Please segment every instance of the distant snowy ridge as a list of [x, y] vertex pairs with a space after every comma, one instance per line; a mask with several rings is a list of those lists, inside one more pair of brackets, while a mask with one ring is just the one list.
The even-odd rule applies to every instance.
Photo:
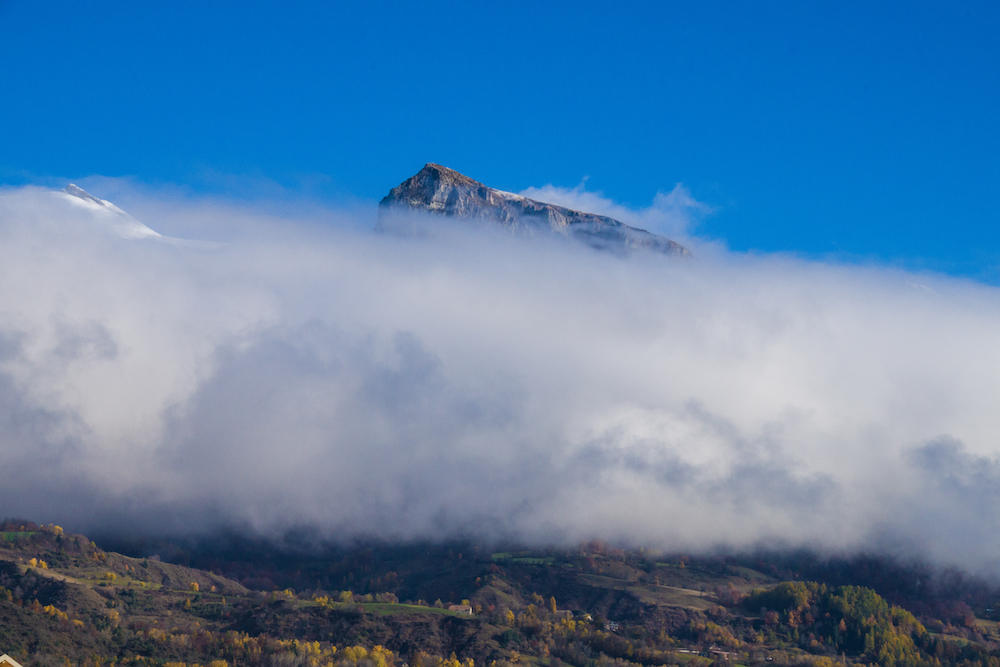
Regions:
[[112, 203], [93, 196], [71, 182], [66, 188], [54, 194], [62, 197], [73, 205], [82, 207], [91, 211], [97, 217], [104, 222], [119, 236], [126, 239], [145, 239], [152, 238], [163, 239], [162, 235], [148, 227]]
[[87, 211], [112, 234], [126, 240], [149, 240], [181, 247], [204, 250], [212, 250], [221, 247], [219, 243], [165, 236], [150, 228], [111, 202], [96, 197], [71, 182], [65, 189], [52, 193], [72, 205]]

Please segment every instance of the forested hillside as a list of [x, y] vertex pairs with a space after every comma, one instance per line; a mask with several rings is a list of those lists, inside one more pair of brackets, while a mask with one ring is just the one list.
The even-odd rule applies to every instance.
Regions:
[[[246, 541], [179, 545], [130, 545], [134, 549], [156, 549], [166, 555], [108, 552], [82, 535], [66, 535], [61, 528], [8, 519], [0, 528], [0, 648], [27, 667], [38, 665], [282, 665], [392, 667], [510, 667], [516, 665], [603, 667], [743, 665], [879, 665], [883, 667], [1000, 666], [1000, 642], [990, 586], [958, 575], [871, 557], [829, 562], [808, 554], [760, 554], [711, 558], [614, 549], [598, 542], [567, 550], [494, 550], [470, 544], [293, 549]], [[825, 581], [801, 580], [804, 572], [816, 575]]]

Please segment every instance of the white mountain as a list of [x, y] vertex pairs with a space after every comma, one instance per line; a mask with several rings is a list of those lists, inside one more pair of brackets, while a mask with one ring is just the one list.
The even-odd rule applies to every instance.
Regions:
[[167, 244], [172, 246], [198, 250], [214, 250], [220, 248], [221, 244], [215, 242], [178, 238], [163, 235], [150, 228], [111, 202], [96, 197], [74, 184], [69, 184], [65, 189], [52, 193], [74, 206], [87, 210], [106, 230], [119, 237], [128, 240], [148, 240]]
[[114, 234], [126, 239], [156, 239], [165, 240], [166, 238], [142, 223], [112, 203], [93, 196], [74, 184], [70, 184], [55, 195], [62, 197], [73, 205], [87, 209], [99, 220], [107, 225]]

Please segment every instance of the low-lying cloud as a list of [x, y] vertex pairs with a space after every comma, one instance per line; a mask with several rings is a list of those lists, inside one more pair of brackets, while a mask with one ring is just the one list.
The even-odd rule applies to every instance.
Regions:
[[[712, 251], [687, 261], [639, 252], [623, 259], [559, 239], [523, 238], [425, 221], [426, 233], [407, 238], [369, 232], [349, 213], [258, 215], [243, 205], [143, 199], [138, 207], [162, 213], [149, 226], [198, 228], [215, 246], [120, 238], [94, 212], [41, 189], [23, 188], [0, 193], [0, 498], [6, 513], [88, 529], [124, 525], [150, 533], [195, 530], [230, 521], [268, 532], [306, 523], [333, 537], [438, 538], [462, 536], [554, 542], [600, 538], [638, 545], [685, 549], [781, 543], [844, 550], [863, 548], [905, 549], [945, 563], [994, 568], [1000, 548], [1000, 422], [996, 418], [1000, 356], [1000, 290], [968, 281], [881, 268]], [[679, 233], [698, 205], [679, 189], [649, 210], [617, 215]], [[562, 191], [563, 203], [593, 193]]]

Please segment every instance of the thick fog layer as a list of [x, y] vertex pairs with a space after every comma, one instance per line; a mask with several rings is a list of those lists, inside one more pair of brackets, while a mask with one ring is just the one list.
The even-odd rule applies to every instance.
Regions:
[[[1000, 289], [895, 269], [726, 253], [685, 236], [685, 217], [699, 207], [681, 189], [660, 198], [649, 211], [615, 210], [629, 222], [672, 232], [696, 250], [691, 261], [638, 252], [623, 258], [562, 239], [522, 238], [454, 223], [422, 222], [408, 237], [373, 233], [348, 213], [310, 209], [308, 215], [256, 215], [245, 206], [133, 197], [124, 208], [160, 233], [185, 232], [220, 244], [175, 243], [164, 237], [122, 238], [103, 211], [49, 191], [27, 188], [0, 193], [0, 499], [4, 513], [81, 529], [122, 526], [145, 532], [197, 530], [228, 521], [271, 532], [295, 525], [314, 525], [330, 536], [514, 538], [545, 543], [601, 538], [629, 544], [681, 549], [784, 543], [847, 550], [861, 547], [900, 550], [975, 568], [995, 567], [1000, 548]], [[570, 204], [588, 193], [548, 190]]]

